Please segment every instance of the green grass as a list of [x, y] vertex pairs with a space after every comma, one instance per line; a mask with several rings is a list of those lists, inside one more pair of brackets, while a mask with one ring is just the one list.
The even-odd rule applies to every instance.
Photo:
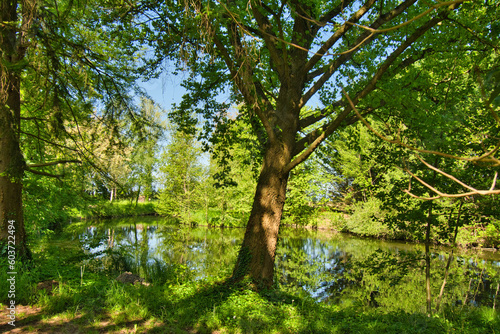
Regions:
[[[41, 247], [35, 250], [35, 265], [20, 264], [17, 285], [18, 291], [24, 291], [17, 303], [34, 304], [43, 309], [45, 319], [58, 319], [72, 330], [76, 327], [81, 332], [118, 331], [123, 328], [134, 328], [139, 332], [164, 332], [183, 333], [187, 331], [204, 333], [338, 333], [500, 333], [500, 314], [489, 308], [447, 307], [432, 317], [419, 313], [409, 313], [379, 308], [369, 308], [351, 304], [347, 306], [319, 303], [308, 297], [302, 297], [276, 289], [265, 291], [256, 291], [250, 282], [229, 283], [224, 280], [229, 271], [220, 271], [220, 276], [198, 281], [188, 279], [187, 268], [165, 274], [166, 279], [148, 286], [136, 285], [124, 285], [114, 280], [118, 273], [106, 271], [85, 272], [83, 281], [80, 275], [81, 262], [86, 260], [85, 255], [70, 247], [46, 249]], [[50, 295], [35, 289], [36, 283], [48, 279], [55, 279], [61, 283]], [[5, 286], [5, 273], [0, 273], [0, 294], [2, 303], [7, 304]], [[25, 323], [35, 329], [41, 324], [33, 320]]]
[[277, 291], [256, 292], [247, 283], [231, 284], [215, 281], [187, 282], [179, 285], [143, 286], [123, 285], [113, 280], [88, 281], [82, 286], [65, 284], [53, 296], [39, 295], [38, 304], [50, 315], [72, 319], [81, 314], [91, 323], [107, 316], [118, 328], [134, 321], [159, 320], [162, 324], [158, 330], [167, 327], [174, 332], [182, 332], [190, 329], [200, 333], [211, 333], [217, 331], [232, 333], [432, 333], [496, 333], [500, 327], [500, 316], [490, 309], [447, 309], [437, 316], [429, 317], [423, 314], [409, 314], [402, 312], [386, 312], [380, 309], [344, 308], [320, 304], [306, 298], [300, 298]]

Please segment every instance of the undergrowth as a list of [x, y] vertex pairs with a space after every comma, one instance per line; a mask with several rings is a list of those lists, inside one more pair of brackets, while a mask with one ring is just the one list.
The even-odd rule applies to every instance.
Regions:
[[[49, 317], [57, 317], [70, 321], [78, 318], [81, 332], [91, 331], [100, 320], [112, 321], [116, 329], [154, 319], [156, 325], [147, 329], [147, 332], [183, 332], [212, 333], [218, 331], [224, 333], [430, 333], [498, 333], [500, 328], [500, 315], [490, 308], [448, 307], [432, 317], [418, 313], [408, 313], [378, 308], [369, 308], [359, 305], [342, 306], [319, 303], [309, 297], [299, 296], [276, 289], [256, 291], [249, 280], [236, 283], [227, 283], [223, 278], [228, 272], [221, 272], [220, 276], [197, 281], [189, 280], [178, 283], [175, 277], [158, 284], [142, 285], [125, 285], [115, 280], [113, 275], [91, 271], [81, 279], [74, 253], [57, 259], [50, 254], [38, 257], [38, 265], [34, 267], [19, 267], [18, 291], [25, 291], [19, 298], [18, 303], [39, 305]], [[35, 288], [37, 281], [51, 279], [59, 281], [59, 286], [50, 293]], [[2, 303], [6, 303], [5, 276], [0, 273]]]

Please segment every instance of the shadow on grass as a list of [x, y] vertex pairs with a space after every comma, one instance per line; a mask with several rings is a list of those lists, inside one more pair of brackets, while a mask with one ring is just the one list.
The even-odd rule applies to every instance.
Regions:
[[83, 312], [77, 315], [71, 316], [65, 314], [61, 315], [50, 315], [43, 313], [39, 313], [35, 315], [24, 317], [20, 320], [15, 322], [15, 326], [4, 324], [0, 325], [0, 333], [93, 333], [111, 333], [116, 332], [123, 333], [148, 332], [157, 328], [169, 329], [162, 324], [151, 320], [144, 319], [124, 321], [116, 323], [110, 316], [101, 316], [98, 321], [93, 313]]
[[[17, 333], [51, 333], [55, 332], [80, 333], [222, 333], [402, 333], [500, 333], [500, 315], [492, 309], [451, 308], [443, 311], [439, 317], [428, 317], [424, 314], [410, 314], [400, 311], [385, 311], [381, 309], [342, 308], [338, 306], [319, 303], [309, 298], [302, 298], [277, 290], [255, 292], [249, 283], [207, 282], [191, 282], [179, 285], [149, 286], [123, 285], [112, 280], [88, 287], [60, 292], [46, 299], [43, 315], [37, 314], [28, 316], [17, 323]], [[0, 333], [11, 329], [5, 325], [0, 327]]]
[[231, 284], [224, 282], [195, 286], [190, 290], [180, 290], [188, 293], [182, 297], [175, 293], [169, 296], [167, 292], [163, 297], [162, 310], [158, 310], [158, 302], [146, 297], [142, 300], [154, 316], [180, 329], [186, 329], [202, 333], [211, 333], [221, 331], [232, 333], [396, 333], [493, 333], [500, 331], [500, 315], [492, 309], [453, 308], [446, 310], [437, 317], [428, 317], [424, 314], [409, 314], [402, 311], [393, 311], [389, 312], [379, 309], [341, 308], [340, 306], [321, 304], [309, 298], [302, 298], [275, 290], [266, 291], [258, 293], [252, 290], [248, 284], [242, 283]]

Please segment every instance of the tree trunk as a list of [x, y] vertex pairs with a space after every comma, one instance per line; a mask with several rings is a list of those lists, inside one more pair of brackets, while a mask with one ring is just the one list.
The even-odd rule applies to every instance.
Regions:
[[248, 275], [255, 282], [264, 287], [269, 287], [273, 284], [275, 254], [281, 218], [285, 201], [287, 183], [289, 174], [283, 172], [290, 159], [286, 154], [287, 150], [279, 143], [268, 147], [264, 156], [263, 165], [258, 182], [251, 212], [243, 241], [233, 273], [233, 279], [238, 280]]
[[[451, 263], [453, 260], [453, 256], [454, 250], [456, 246], [456, 240], [458, 232], [459, 225], [461, 212], [464, 201], [463, 203], [463, 199], [460, 204], [457, 216], [457, 220], [456, 222], [453, 240], [453, 248], [447, 262], [445, 270], [445, 274], [443, 280], [443, 282], [441, 288], [436, 304], [436, 312], [440, 312], [439, 311], [441, 300], [443, 296], [445, 287], [447, 283], [447, 280]], [[451, 219], [451, 213], [450, 215], [450, 221]], [[453, 210], [450, 211], [453, 212]]]
[[[19, 139], [20, 117], [20, 82], [19, 77], [8, 72], [0, 71], [2, 76], [6, 76], [8, 78], [1, 88], [2, 100], [3, 104], [0, 108], [0, 240], [10, 245], [15, 241], [15, 249], [18, 256], [30, 258], [30, 253], [27, 247], [24, 224], [22, 198], [22, 180], [26, 164], [20, 148]], [[8, 231], [14, 231], [12, 236]]]
[[140, 185], [139, 185], [136, 198], [135, 201], [135, 207], [137, 207], [139, 198], [140, 197], [141, 187]]
[[493, 302], [493, 310], [495, 310], [497, 297], [498, 295], [498, 293], [500, 289], [500, 283], [498, 283]]
[[[20, 146], [20, 112], [21, 108], [20, 85], [20, 72], [8, 67], [16, 64], [21, 61], [24, 56], [24, 50], [17, 46], [18, 39], [17, 28], [12, 28], [8, 25], [3, 25], [0, 29], [0, 68], [0, 242], [5, 243], [9, 246], [15, 245], [15, 250], [18, 257], [30, 258], [30, 253], [26, 243], [26, 235], [24, 225], [22, 198], [22, 180], [26, 165]], [[2, 1], [0, 5], [0, 22], [17, 22], [17, 1]]]
[[9, 106], [4, 105], [0, 109], [0, 241], [11, 246], [15, 240], [15, 250], [17, 255], [22, 258], [30, 258], [30, 253], [27, 247], [23, 213], [22, 196], [22, 178], [25, 166], [25, 162], [21, 152], [18, 139], [14, 129], [13, 118]]
[[430, 249], [430, 227], [432, 219], [432, 210], [433, 202], [429, 203], [428, 216], [426, 229], [425, 250], [425, 259], [426, 265], [425, 269], [426, 283], [426, 305], [427, 315], [430, 316], [432, 315], [432, 306], [431, 283], [431, 272]]

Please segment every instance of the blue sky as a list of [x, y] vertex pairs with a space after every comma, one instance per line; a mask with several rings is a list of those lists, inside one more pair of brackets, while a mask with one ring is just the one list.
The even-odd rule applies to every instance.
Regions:
[[[174, 103], [178, 104], [180, 103], [185, 92], [184, 88], [180, 86], [182, 81], [188, 74], [187, 73], [183, 74], [175, 75], [167, 73], [163, 73], [158, 79], [154, 79], [146, 82], [141, 82], [140, 86], [144, 88], [151, 98], [157, 103], [166, 111], [169, 111]], [[319, 99], [319, 94], [315, 94], [310, 100], [307, 105], [314, 108], [322, 105]]]
[[140, 86], [144, 88], [151, 98], [157, 103], [166, 111], [171, 109], [172, 104], [180, 102], [185, 91], [180, 85], [183, 77], [180, 75], [162, 74], [158, 79], [154, 79], [147, 82], [140, 83]]

